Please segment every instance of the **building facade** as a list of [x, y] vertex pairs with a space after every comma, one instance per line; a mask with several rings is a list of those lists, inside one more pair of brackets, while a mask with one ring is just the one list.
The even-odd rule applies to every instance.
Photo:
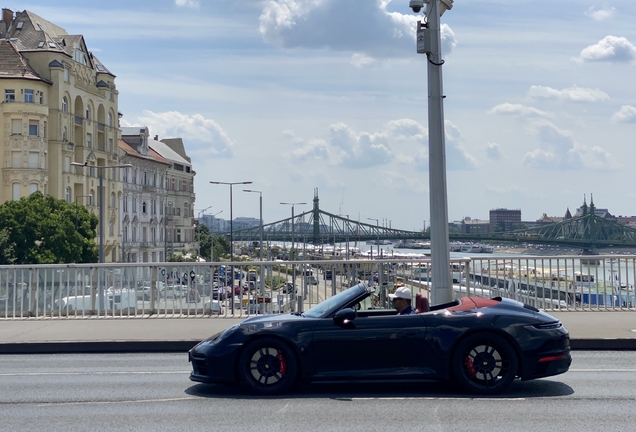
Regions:
[[[4, 38], [2, 52], [10, 61], [0, 61], [0, 86], [4, 92], [3, 117], [0, 133], [4, 140], [2, 156], [3, 181], [0, 196], [3, 201], [20, 198], [37, 190], [68, 202], [83, 205], [99, 217], [99, 203], [103, 202], [104, 221], [99, 220], [98, 231], [103, 229], [105, 262], [117, 262], [120, 239], [116, 229], [119, 224], [118, 199], [122, 193], [121, 171], [112, 167], [118, 165], [118, 94], [115, 84], [115, 77], [88, 49], [83, 36], [69, 34], [63, 29], [28, 11], [16, 12], [3, 8], [0, 24], [0, 38]], [[24, 63], [24, 77], [15, 77], [15, 62], [21, 59]], [[103, 184], [103, 190], [98, 189], [100, 176]], [[86, 165], [82, 167], [73, 166], [72, 162]], [[17, 57], [8, 48], [12, 49], [21, 57]]]
[[499, 208], [497, 209], [490, 210], [489, 215], [490, 226], [491, 232], [495, 227], [499, 227], [500, 229], [507, 230], [513, 229], [514, 226], [521, 223], [521, 209], [509, 209]]
[[122, 138], [119, 142], [122, 163], [134, 165], [125, 169], [121, 202], [121, 257], [123, 262], [165, 262], [165, 216], [164, 207], [167, 201], [167, 193], [165, 180], [167, 173], [171, 167], [171, 163], [148, 146], [149, 134], [147, 126], [138, 128], [123, 128]]

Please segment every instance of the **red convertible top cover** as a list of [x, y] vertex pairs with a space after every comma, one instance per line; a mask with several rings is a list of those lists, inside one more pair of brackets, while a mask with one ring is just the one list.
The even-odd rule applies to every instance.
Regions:
[[499, 304], [499, 300], [477, 297], [465, 297], [460, 299], [460, 303], [459, 305], [448, 308], [448, 310], [454, 312], [463, 311], [480, 308], [492, 306]]

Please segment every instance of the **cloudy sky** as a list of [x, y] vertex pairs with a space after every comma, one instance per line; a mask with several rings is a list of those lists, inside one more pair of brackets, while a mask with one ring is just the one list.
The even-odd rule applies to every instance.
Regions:
[[[317, 187], [322, 209], [368, 222], [368, 217], [401, 229], [419, 230], [429, 219], [426, 57], [415, 53], [415, 24], [422, 16], [413, 14], [406, 0], [151, 0], [95, 2], [72, 0], [34, 0], [21, 6], [76, 34], [83, 34], [91, 51], [117, 76], [122, 126], [148, 125], [152, 135], [183, 138], [196, 171], [197, 211], [229, 213], [229, 188], [211, 185], [208, 181], [253, 181], [251, 188], [262, 191], [264, 219], [269, 222], [287, 217], [291, 210], [278, 202], [308, 202], [295, 211], [308, 210]], [[442, 18], [449, 219], [468, 217], [486, 219], [491, 208], [521, 209], [523, 220], [536, 220], [543, 214], [562, 216], [568, 207], [573, 212], [592, 192], [595, 204], [617, 215], [635, 215], [636, 111], [636, 3], [632, 0], [585, 1], [579, 0], [459, 0]], [[234, 188], [234, 216], [258, 217], [258, 195], [244, 193]]]

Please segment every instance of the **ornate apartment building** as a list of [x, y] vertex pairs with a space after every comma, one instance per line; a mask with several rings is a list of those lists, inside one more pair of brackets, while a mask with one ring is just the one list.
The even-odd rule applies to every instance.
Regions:
[[167, 201], [166, 176], [172, 164], [149, 146], [149, 133], [147, 127], [122, 128], [122, 140], [119, 141], [120, 161], [125, 164], [132, 164], [133, 168], [126, 168], [124, 172], [123, 194], [120, 208], [122, 225], [120, 229], [122, 237], [121, 247], [122, 251], [121, 256], [123, 262], [163, 262], [165, 258], [165, 229], [166, 223], [164, 207]]
[[[126, 153], [126, 162], [134, 165], [132, 171], [134, 178], [127, 178], [124, 184], [124, 201], [122, 207], [122, 234], [125, 253], [131, 253], [130, 260], [147, 262], [157, 256], [161, 262], [171, 254], [196, 253], [198, 247], [194, 230], [194, 206], [195, 202], [194, 183], [195, 172], [192, 168], [191, 161], [180, 138], [166, 139], [159, 141], [157, 135], [150, 140], [148, 127], [123, 127], [120, 149]], [[134, 150], [152, 157], [153, 161], [131, 156], [124, 147], [134, 147]], [[162, 245], [146, 239], [159, 238]]]
[[[115, 85], [115, 77], [88, 49], [83, 36], [69, 34], [63, 29], [28, 11], [16, 12], [15, 17], [11, 10], [3, 9], [0, 24], [0, 90], [4, 96], [1, 106], [0, 134], [4, 145], [0, 153], [0, 166], [2, 170], [2, 184], [0, 188], [0, 200], [18, 199], [38, 190], [71, 203], [83, 204], [92, 212], [99, 216], [99, 192], [103, 193], [104, 221], [99, 223], [98, 230], [104, 229], [104, 257], [106, 262], [119, 261], [120, 237], [116, 227], [120, 226], [118, 206], [122, 196], [122, 172], [112, 166], [118, 165], [118, 92]], [[103, 179], [103, 191], [99, 190], [99, 176]], [[71, 166], [72, 162], [86, 164], [86, 167]]]

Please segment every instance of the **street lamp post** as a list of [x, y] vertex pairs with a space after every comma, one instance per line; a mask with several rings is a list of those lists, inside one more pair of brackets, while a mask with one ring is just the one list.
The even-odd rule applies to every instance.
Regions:
[[430, 209], [430, 226], [432, 273], [432, 301], [435, 304], [451, 302], [453, 294], [450, 273], [450, 257], [446, 171], [444, 119], [443, 99], [445, 98], [443, 91], [442, 66], [444, 62], [441, 57], [441, 35], [440, 18], [442, 14], [453, 6], [453, 0], [425, 0], [421, 1], [411, 0], [410, 5], [414, 12], [419, 12], [426, 3], [426, 24], [418, 23], [416, 32], [417, 46], [417, 53], [426, 54], [427, 58], [428, 90], [429, 167]]
[[[262, 192], [255, 190], [247, 190], [247, 189], [243, 192], [254, 193], [259, 193], [259, 199], [260, 231], [260, 239], [259, 243], [260, 251], [259, 250], [260, 257], [260, 261], [263, 261], [263, 216], [262, 212], [263, 208], [262, 204]], [[263, 264], [260, 267], [260, 290], [261, 294], [264, 294], [264, 279]]]
[[[104, 206], [103, 199], [104, 201], [103, 180], [103, 169], [110, 168], [129, 168], [133, 166], [132, 164], [128, 164], [104, 166], [88, 166], [88, 156], [84, 163], [71, 162], [71, 166], [76, 166], [94, 168], [98, 170], [99, 186], [99, 262], [100, 264], [104, 263]], [[99, 306], [100, 310], [104, 310], [104, 293], [103, 278], [102, 273], [103, 269], [100, 265], [99, 270], [98, 291], [99, 289]]]
[[232, 190], [234, 185], [245, 184], [252, 184], [252, 181], [242, 182], [222, 182], [210, 181], [211, 184], [224, 185], [228, 185], [230, 193], [230, 235], [231, 273], [231, 305], [232, 315], [234, 312], [234, 267], [233, 263], [234, 259], [233, 254], [233, 220], [232, 197]]
[[[379, 231], [379, 221], [378, 219], [370, 218], [366, 218], [369, 220], [376, 221], [377, 231], [377, 237], [378, 255], [377, 257], [379, 260], [380, 256], [380, 250]], [[372, 253], [371, 254], [371, 259], [372, 257]], [[371, 250], [372, 251], [372, 247]]]
[[[294, 219], [295, 217], [294, 213], [294, 209], [296, 205], [306, 205], [306, 202], [300, 202], [292, 203], [280, 202], [281, 205], [290, 205], [292, 218], [291, 219], [291, 238], [290, 261], [293, 257], [294, 241]], [[296, 287], [295, 283], [296, 279], [296, 270], [295, 266], [292, 266], [292, 291], [296, 296]], [[304, 292], [302, 296], [298, 296], [298, 312], [301, 312], [303, 309], [303, 300]]]
[[[197, 252], [198, 257], [201, 256], [200, 234], [200, 226], [197, 228], [199, 228], [197, 233], [198, 253]], [[199, 224], [201, 223], [200, 218], [201, 218], [201, 214], [204, 214], [206, 210], [207, 210], [213, 207], [214, 206], [210, 206], [202, 210], [198, 213], [197, 224]]]

